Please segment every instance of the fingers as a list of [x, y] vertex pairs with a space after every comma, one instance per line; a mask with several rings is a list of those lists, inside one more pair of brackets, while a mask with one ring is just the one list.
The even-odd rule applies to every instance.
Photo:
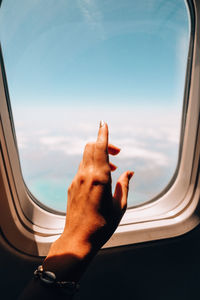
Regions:
[[98, 133], [97, 141], [96, 141], [94, 157], [94, 161], [97, 167], [98, 168], [104, 166], [104, 165], [109, 163], [108, 150], [108, 127], [106, 123], [103, 122], [105, 121], [101, 121]]
[[95, 143], [93, 142], [89, 143], [87, 143], [84, 150], [82, 164], [83, 167], [86, 167], [93, 164], [94, 155]]
[[120, 176], [116, 184], [114, 195], [114, 197], [113, 197], [115, 200], [120, 206], [123, 212], [124, 211], [125, 211], [127, 206], [128, 190], [129, 186], [129, 182], [132, 177], [134, 173], [135, 172], [130, 171], [126, 171]]
[[100, 123], [97, 139], [97, 143], [103, 144], [101, 145], [103, 146], [105, 150], [107, 150], [108, 144], [108, 125], [102, 120], [101, 119]]
[[[96, 145], [94, 144], [96, 143], [87, 143], [85, 147], [83, 155], [83, 159], [80, 165], [79, 170], [82, 166], [86, 167], [94, 163], [94, 152], [96, 153], [95, 157], [98, 163], [99, 162], [102, 166], [102, 163], [108, 163], [109, 161], [108, 154], [115, 155], [119, 153], [121, 149], [118, 147], [111, 144], [108, 144], [108, 128], [107, 124], [102, 121], [101, 120]], [[109, 163], [111, 171], [115, 171], [117, 167], [113, 163]]]
[[101, 166], [106, 163], [108, 164], [109, 163], [110, 167], [111, 171], [115, 171], [117, 167], [113, 164], [108, 162], [110, 161], [109, 160], [108, 154], [115, 155], [119, 153], [121, 149], [111, 144], [108, 144], [108, 128], [107, 124], [103, 121], [101, 121], [98, 133], [98, 135], [96, 143], [88, 143], [85, 147], [83, 155], [83, 158], [81, 166], [85, 167], [94, 163], [94, 160], [97, 165]]
[[104, 149], [105, 150], [107, 150], [109, 154], [113, 155], [117, 155], [121, 150], [120, 148], [112, 144], [108, 144], [108, 125], [103, 121], [101, 121], [97, 139], [97, 143], [100, 143]]

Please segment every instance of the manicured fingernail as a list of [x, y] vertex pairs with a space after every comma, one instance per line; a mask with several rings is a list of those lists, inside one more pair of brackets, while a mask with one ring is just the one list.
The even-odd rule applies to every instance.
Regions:
[[109, 163], [111, 171], [115, 171], [117, 168], [117, 166], [112, 163]]
[[129, 171], [128, 178], [129, 180], [133, 177], [134, 173], [132, 170], [130, 173]]
[[102, 119], [100, 122], [100, 128], [104, 126], [105, 124], [105, 123]]

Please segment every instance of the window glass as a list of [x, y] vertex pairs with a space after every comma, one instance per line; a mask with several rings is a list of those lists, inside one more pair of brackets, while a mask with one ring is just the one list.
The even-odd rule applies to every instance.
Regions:
[[136, 171], [130, 186], [129, 206], [141, 204], [155, 197], [166, 187], [173, 175], [177, 166], [179, 146], [181, 118], [190, 29], [186, 3], [182, 0], [145, 0], [141, 1], [125, 0], [76, 0], [70, 1], [58, 0], [7, 0], [2, 3], [0, 14], [0, 35], [15, 125], [23, 176], [27, 186], [35, 197], [47, 206], [62, 211], [66, 209], [67, 188], [75, 174], [86, 142], [95, 140], [99, 122], [102, 118], [109, 124], [110, 134], [110, 142], [122, 148], [121, 153], [110, 160], [119, 167], [113, 174], [113, 188], [120, 173], [128, 169]]

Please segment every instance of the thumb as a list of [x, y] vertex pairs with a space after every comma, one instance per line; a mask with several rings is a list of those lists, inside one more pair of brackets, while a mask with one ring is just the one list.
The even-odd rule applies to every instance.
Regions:
[[118, 204], [120, 208], [124, 211], [126, 210], [127, 204], [128, 192], [129, 186], [129, 182], [132, 177], [134, 174], [134, 172], [130, 171], [126, 171], [120, 176], [116, 184], [114, 195], [114, 197], [113, 197]]

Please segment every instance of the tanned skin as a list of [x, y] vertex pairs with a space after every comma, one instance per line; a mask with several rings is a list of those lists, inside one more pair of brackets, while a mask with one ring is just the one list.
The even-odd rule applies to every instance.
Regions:
[[[108, 240], [112, 236], [127, 208], [127, 202], [129, 182], [134, 173], [131, 171], [124, 172], [119, 178], [116, 184], [114, 195], [112, 195], [111, 180], [111, 171], [115, 170], [116, 166], [109, 162], [109, 155], [116, 155], [120, 152], [119, 148], [108, 143], [109, 132], [107, 124], [101, 121], [96, 142], [86, 144], [81, 162], [78, 171], [73, 180], [68, 190], [68, 194], [66, 220], [64, 230], [59, 239], [52, 244], [48, 254], [43, 263], [44, 270], [48, 270], [54, 272], [58, 280], [63, 280], [78, 281], [81, 277], [90, 262], [99, 250]], [[37, 298], [40, 296], [40, 291], [38, 290]], [[63, 299], [59, 295], [56, 299]]]

